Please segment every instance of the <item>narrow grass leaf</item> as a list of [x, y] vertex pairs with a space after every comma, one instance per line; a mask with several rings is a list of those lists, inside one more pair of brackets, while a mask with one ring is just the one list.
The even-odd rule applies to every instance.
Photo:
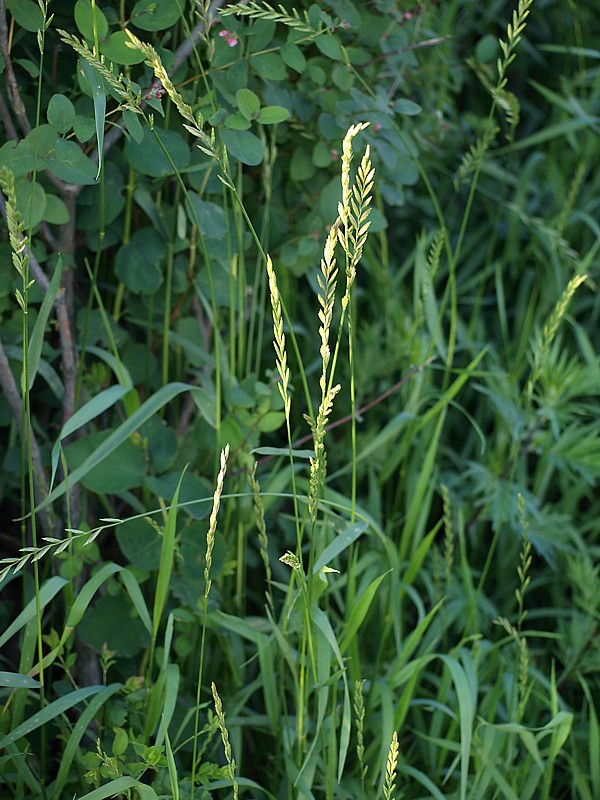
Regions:
[[84, 735], [88, 732], [88, 728], [97, 717], [98, 713], [107, 700], [124, 686], [119, 683], [114, 683], [105, 687], [91, 700], [78, 718], [76, 723], [70, 733], [64, 749], [56, 779], [49, 790], [50, 797], [54, 800], [61, 800], [64, 796], [62, 791], [68, 779], [73, 762], [79, 751], [80, 743]]
[[59, 254], [55, 268], [47, 290], [46, 291], [34, 326], [30, 336], [28, 352], [28, 387], [30, 391], [38, 372], [46, 327], [60, 284], [63, 267], [63, 263], [62, 256]]
[[365, 532], [368, 528], [367, 522], [360, 522], [348, 526], [345, 530], [338, 534], [335, 538], [322, 552], [316, 561], [313, 567], [313, 574], [318, 574], [322, 567], [327, 565], [343, 552]]
[[82, 58], [79, 62], [84, 76], [88, 83], [92, 91], [98, 156], [98, 171], [95, 179], [98, 180], [102, 168], [103, 160], [104, 130], [106, 107], [106, 96], [102, 79], [100, 75], [89, 62]]
[[173, 800], [179, 800], [179, 784], [176, 765], [173, 752], [167, 730], [168, 723], [163, 719], [163, 723], [161, 723], [161, 729], [163, 729], [163, 724], [164, 722], [165, 742], [165, 746], [167, 761], [171, 792]]
[[121, 444], [125, 441], [169, 402], [176, 397], [184, 392], [194, 388], [188, 384], [176, 382], [168, 384], [162, 387], [146, 401], [108, 437], [101, 444], [81, 465], [70, 474], [68, 482], [62, 481], [35, 510], [37, 513], [65, 494], [68, 485], [71, 489], [96, 466], [106, 458]]
[[40, 687], [40, 683], [36, 680], [26, 675], [23, 675], [19, 673], [0, 671], [0, 687], [15, 689], [15, 688], [36, 689]]
[[79, 623], [83, 617], [93, 597], [103, 583], [116, 573], [120, 572], [124, 568], [114, 563], [108, 562], [86, 582], [76, 597], [68, 615], [65, 625], [65, 630], [61, 639], [61, 643], [64, 643], [72, 631]]
[[311, 611], [311, 617], [324, 634], [338, 662], [340, 669], [344, 671], [342, 676], [344, 689], [343, 706], [339, 740], [338, 773], [338, 781], [341, 781], [342, 776], [350, 740], [351, 720], [351, 709], [350, 694], [348, 686], [345, 666], [342, 655], [336, 639], [335, 634], [327, 617], [322, 610], [314, 605]]
[[127, 386], [115, 385], [101, 392], [78, 410], [64, 425], [52, 449], [51, 460], [52, 469], [50, 489], [52, 489], [59, 463], [62, 441], [82, 427], [100, 416], [113, 406], [125, 395], [130, 391], [131, 387]]
[[461, 773], [460, 782], [460, 800], [466, 800], [473, 725], [475, 710], [474, 693], [476, 696], [476, 686], [472, 685], [476, 678], [474, 671], [468, 671], [454, 657], [442, 654], [441, 659], [449, 669], [455, 688], [459, 707], [460, 735], [461, 739], [460, 744]]
[[143, 784], [134, 778], [128, 777], [121, 777], [111, 781], [103, 786], [79, 797], [78, 800], [105, 800], [121, 794], [130, 789], [135, 788], [139, 794], [141, 800], [158, 800], [156, 793], [151, 786]]
[[[25, 607], [3, 633], [0, 637], [0, 648], [30, 621], [36, 617], [37, 610], [35, 597]], [[39, 597], [40, 610], [43, 611], [48, 604], [56, 595], [69, 581], [59, 576], [54, 576], [44, 583], [40, 590]]]
[[84, 700], [98, 693], [105, 688], [102, 686], [92, 686], [76, 690], [54, 701], [39, 711], [35, 713], [5, 736], [0, 739], [0, 748], [4, 748], [24, 737], [51, 721]]
[[168, 594], [175, 553], [175, 538], [178, 509], [177, 505], [181, 486], [185, 473], [184, 469], [179, 480], [168, 514], [162, 538], [159, 569], [157, 579], [153, 610], [153, 638], [156, 639], [160, 622]]
[[350, 615], [345, 625], [344, 632], [340, 645], [340, 652], [344, 653], [353, 640], [368, 612], [379, 587], [382, 581], [392, 570], [389, 570], [384, 573], [372, 581], [352, 608]]
[[172, 720], [178, 699], [180, 683], [180, 671], [177, 664], [169, 664], [165, 671], [165, 690], [161, 722], [157, 734], [155, 744], [159, 746], [168, 740], [168, 727]]
[[412, 778], [423, 786], [430, 794], [434, 800], [446, 800], [445, 796], [441, 792], [427, 775], [421, 771], [408, 765], [399, 765], [397, 769], [398, 773], [406, 775]]
[[119, 576], [144, 626], [150, 635], [152, 635], [152, 624], [149, 611], [137, 580], [131, 571], [127, 568], [122, 570]]

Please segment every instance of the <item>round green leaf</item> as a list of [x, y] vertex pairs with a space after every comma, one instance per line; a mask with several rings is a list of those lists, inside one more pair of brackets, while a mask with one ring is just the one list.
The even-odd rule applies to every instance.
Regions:
[[419, 114], [422, 110], [421, 106], [414, 102], [410, 100], [406, 99], [400, 99], [395, 102], [394, 107], [398, 112], [404, 115], [410, 116], [414, 116]]
[[242, 88], [236, 92], [236, 100], [239, 111], [247, 120], [250, 120], [256, 116], [260, 109], [260, 101], [257, 95], [247, 88]]
[[124, 284], [127, 289], [135, 294], [152, 294], [162, 285], [163, 277], [159, 264], [164, 255], [165, 248], [162, 238], [151, 228], [145, 228], [135, 232], [129, 243], [120, 248], [115, 258], [115, 272], [117, 276]]
[[225, 119], [224, 123], [227, 128], [234, 130], [248, 130], [251, 126], [251, 122], [243, 116], [240, 112], [236, 112], [235, 114], [231, 114]]
[[221, 132], [221, 136], [229, 154], [245, 164], [251, 166], [255, 166], [261, 163], [264, 156], [263, 145], [259, 138], [249, 131], [238, 131], [223, 129]]
[[133, 566], [144, 571], [150, 571], [158, 569], [160, 561], [161, 539], [151, 525], [144, 519], [132, 519], [116, 527], [116, 537], [120, 548], [127, 561]]
[[74, 132], [79, 142], [84, 143], [90, 140], [95, 135], [95, 120], [91, 117], [86, 117], [81, 115], [77, 115], [74, 120], [73, 125]]
[[285, 108], [278, 106], [267, 106], [260, 109], [257, 119], [258, 123], [265, 125], [268, 124], [276, 124], [287, 120], [290, 116], [290, 112]]
[[106, 17], [96, 3], [94, 9], [90, 0], [78, 0], [75, 4], [74, 11], [75, 22], [79, 31], [84, 37], [90, 41], [94, 41], [94, 18], [99, 39], [104, 39], [108, 32], [109, 27]]
[[311, 179], [315, 173], [315, 166], [308, 152], [303, 148], [296, 148], [292, 156], [290, 166], [290, 175], [293, 180], [300, 181], [305, 181]]
[[33, 32], [40, 30], [43, 26], [43, 15], [38, 4], [30, 0], [7, 0], [6, 7], [11, 13], [18, 26], [28, 31]]
[[140, 50], [128, 46], [130, 40], [125, 31], [117, 31], [111, 35], [101, 47], [101, 51], [108, 60], [119, 65], [132, 65], [140, 63], [144, 60], [145, 56]]
[[189, 218], [194, 225], [198, 223], [204, 237], [206, 238], [223, 239], [227, 232], [227, 224], [223, 207], [214, 203], [202, 200], [200, 196], [194, 192], [189, 192], [189, 195], [193, 209], [193, 215], [188, 207], [187, 209]]
[[59, 133], [64, 134], [68, 132], [73, 125], [76, 115], [75, 108], [72, 102], [64, 94], [56, 94], [51, 97], [48, 105], [47, 114], [48, 123]]
[[[15, 177], [24, 176], [33, 171], [35, 164], [34, 150], [29, 142], [25, 140], [21, 140], [18, 144], [11, 140], [5, 143], [0, 149], [0, 167], [8, 167], [12, 172]], [[42, 160], [38, 158], [38, 166]]]
[[69, 221], [69, 213], [66, 204], [58, 197], [54, 195], [46, 195], [46, 206], [43, 217], [43, 220], [51, 224], [59, 225], [64, 224]]
[[286, 79], [286, 68], [285, 63], [279, 54], [275, 53], [263, 53], [251, 57], [250, 62], [251, 66], [259, 76], [266, 80], [272, 80], [277, 81]]
[[171, 27], [175, 25], [181, 16], [185, 7], [185, 3], [172, 0], [138, 0], [133, 9], [131, 16], [131, 22], [138, 28], [147, 31], [154, 31], [163, 30]]
[[53, 154], [48, 158], [47, 166], [57, 177], [68, 183], [83, 185], [90, 185], [96, 183], [97, 166], [86, 156], [75, 142], [69, 140], [59, 139], [55, 145]]
[[[184, 509], [189, 515], [196, 519], [202, 519], [208, 516], [212, 507], [214, 489], [210, 483], [205, 479], [187, 472], [184, 476], [180, 487], [178, 499], [179, 503], [185, 504]], [[181, 478], [181, 471], [173, 471], [157, 477], [151, 476], [147, 478], [146, 485], [157, 497], [161, 497], [167, 502], [171, 502]]]
[[279, 52], [286, 65], [300, 74], [303, 72], [306, 67], [306, 59], [301, 49], [296, 45], [292, 43], [286, 43], [280, 48]]
[[[146, 465], [142, 448], [136, 445], [130, 440], [126, 440], [120, 445], [107, 457], [85, 475], [81, 481], [85, 488], [98, 494], [119, 493], [142, 485], [146, 472]], [[67, 446], [66, 452], [70, 473], [78, 467], [97, 449], [112, 432], [112, 430], [106, 430], [101, 432], [88, 435]]]
[[107, 594], [97, 599], [93, 607], [89, 609], [77, 628], [78, 634], [82, 640], [99, 653], [105, 643], [111, 650], [124, 657], [132, 657], [141, 652], [148, 642], [148, 635], [143, 624], [135, 612], [130, 602], [123, 594], [113, 595]]
[[341, 61], [342, 57], [339, 40], [332, 34], [323, 33], [315, 39], [315, 43], [321, 52], [327, 57], [333, 60]]
[[160, 138], [173, 163], [176, 170], [180, 171], [187, 167], [190, 159], [190, 151], [187, 144], [180, 134], [169, 130], [165, 130], [155, 127], [155, 134], [148, 129], [144, 130], [142, 142], [128, 141], [124, 148], [125, 157], [129, 163], [137, 172], [154, 177], [163, 177], [173, 174], [173, 167], [157, 140], [156, 135]]
[[312, 159], [313, 163], [316, 167], [321, 169], [330, 166], [333, 159], [331, 149], [322, 141], [318, 141], [313, 150]]
[[26, 227], [30, 226], [35, 227], [43, 220], [47, 202], [46, 194], [40, 183], [33, 183], [25, 178], [20, 178], [15, 185], [17, 206], [23, 218]]
[[[145, 444], [153, 471], [160, 474], [171, 467], [176, 457], [178, 447], [177, 436], [174, 430], [166, 425], [164, 421], [155, 416], [140, 428], [139, 432]], [[131, 346], [138, 353], [139, 357], [143, 358], [148, 348], [139, 343]], [[132, 352], [127, 354], [131, 359]], [[135, 372], [135, 367], [132, 373], [132, 379]]]
[[144, 134], [144, 130], [139, 120], [138, 115], [126, 108], [123, 113], [123, 117], [127, 131], [135, 143], [140, 144], [143, 140]]

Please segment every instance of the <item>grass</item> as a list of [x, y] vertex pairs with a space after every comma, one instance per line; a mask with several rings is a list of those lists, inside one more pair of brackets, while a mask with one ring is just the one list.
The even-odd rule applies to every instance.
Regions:
[[[190, 797], [519, 799], [593, 798], [599, 795], [597, 498], [598, 473], [595, 178], [593, 172], [597, 69], [584, 38], [586, 10], [569, 3], [575, 43], [544, 44], [544, 18], [532, 2], [520, 0], [499, 40], [481, 40], [481, 25], [499, 21], [486, 9], [475, 23], [469, 3], [408, 11], [376, 4], [348, 28], [309, 7], [229, 6], [218, 24], [201, 2], [161, 30], [141, 18], [117, 70], [98, 54], [106, 32], [125, 24], [123, 7], [88, 5], [89, 24], [61, 12], [45, 35], [77, 55], [98, 85], [86, 100], [59, 70], [62, 92], [47, 87], [43, 60], [38, 91], [58, 97], [39, 138], [54, 124], [65, 128], [25, 174], [0, 151], [10, 249], [20, 282], [0, 340], [0, 377], [5, 395], [21, 397], [9, 439], [23, 453], [18, 484], [3, 489], [8, 507], [18, 509], [25, 538], [2, 566], [0, 785], [8, 798]], [[70, 184], [89, 268], [77, 274], [48, 255], [54, 238], [72, 223], [34, 220], [35, 189], [25, 214], [23, 180], [67, 205]], [[90, 126], [87, 152], [102, 146], [105, 122], [119, 120], [129, 139], [99, 159], [100, 186], [84, 171], [54, 176], [51, 150], [79, 142], [68, 94]], [[463, 27], [465, 43], [477, 36], [469, 78], [449, 36]], [[69, 415], [52, 385], [59, 363], [57, 340], [63, 357], [59, 385], [80, 398]], [[540, 64], [551, 46], [565, 57], [563, 72], [544, 76]], [[171, 69], [180, 35], [193, 43], [190, 67]], [[291, 115], [280, 65], [295, 72]], [[139, 142], [153, 155], [156, 165], [135, 160]], [[69, 383], [64, 356], [79, 364], [77, 378]], [[50, 286], [46, 306], [30, 276]], [[61, 324], [58, 335], [49, 326], [51, 304]], [[395, 97], [397, 75], [405, 75], [404, 97]], [[75, 306], [62, 318], [60, 297]], [[340, 134], [338, 113], [351, 118]]]

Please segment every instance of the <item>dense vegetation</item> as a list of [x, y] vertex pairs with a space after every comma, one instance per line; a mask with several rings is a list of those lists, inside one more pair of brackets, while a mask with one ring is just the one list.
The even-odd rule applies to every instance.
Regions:
[[572, 799], [600, 798], [599, 386], [598, 271], [600, 24], [593, 2], [515, 0], [515, 4], [389, 0], [227, 4], [206, 0], [0, 0], [2, 251], [0, 266], [0, 501], [2, 505], [0, 583], [0, 795], [9, 798], [319, 798]]

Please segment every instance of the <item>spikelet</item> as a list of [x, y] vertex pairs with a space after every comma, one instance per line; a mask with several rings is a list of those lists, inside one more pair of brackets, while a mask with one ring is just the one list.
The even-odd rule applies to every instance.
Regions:
[[387, 759], [385, 784], [383, 788], [383, 793], [386, 800], [393, 800], [393, 792], [395, 788], [396, 778], [396, 770], [398, 761], [399, 747], [397, 732], [394, 731]]
[[227, 728], [225, 722], [225, 716], [223, 710], [222, 703], [217, 691], [216, 685], [212, 681], [211, 686], [215, 707], [215, 711], [217, 716], [228, 767], [228, 773], [233, 785], [233, 799], [237, 800], [239, 791], [238, 784], [236, 778], [236, 763], [233, 757]]
[[276, 355], [276, 365], [280, 380], [278, 388], [284, 403], [285, 415], [289, 417], [291, 401], [289, 392], [290, 374], [287, 359], [285, 334], [283, 328], [283, 318], [281, 300], [277, 284], [276, 276], [270, 256], [267, 256], [266, 266], [268, 277], [273, 320], [274, 339], [273, 343]]
[[209, 522], [209, 528], [207, 534], [207, 544], [204, 575], [205, 581], [205, 599], [207, 599], [209, 594], [212, 582], [210, 576], [210, 572], [212, 564], [212, 554], [214, 546], [218, 514], [229, 453], [229, 445], [228, 443], [220, 455], [220, 469], [218, 474], [216, 487], [213, 498], [213, 505]]

